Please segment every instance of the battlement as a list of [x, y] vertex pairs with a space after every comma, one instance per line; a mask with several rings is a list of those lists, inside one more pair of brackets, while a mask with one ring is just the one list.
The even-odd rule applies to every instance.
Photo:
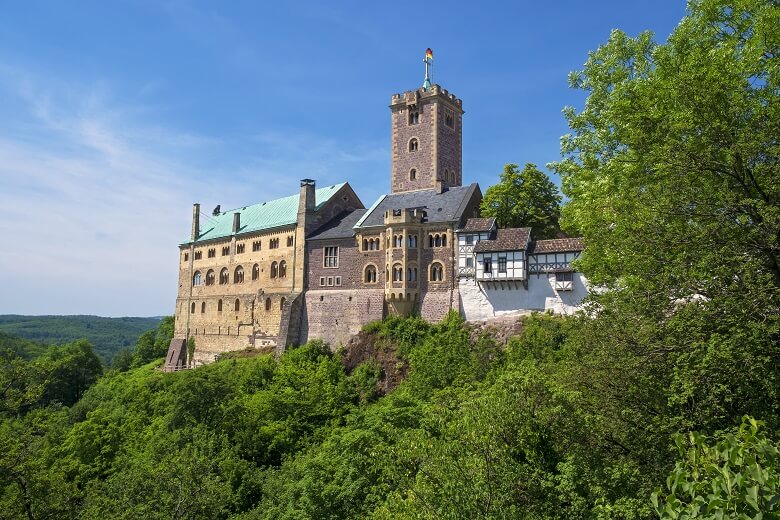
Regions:
[[438, 97], [447, 101], [462, 111], [462, 100], [437, 84], [432, 84], [430, 90], [421, 88], [400, 93], [393, 94], [391, 98], [391, 107], [414, 105], [428, 98]]

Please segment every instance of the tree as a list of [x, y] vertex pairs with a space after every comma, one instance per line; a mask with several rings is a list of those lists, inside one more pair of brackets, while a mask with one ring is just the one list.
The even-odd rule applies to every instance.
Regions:
[[482, 202], [481, 211], [483, 216], [496, 218], [500, 227], [531, 227], [534, 238], [554, 238], [559, 230], [559, 221], [561, 197], [555, 184], [532, 163], [527, 163], [521, 173], [516, 164], [506, 164], [499, 183], [488, 188]]
[[761, 422], [746, 416], [736, 434], [721, 435], [715, 444], [709, 445], [705, 437], [695, 432], [689, 433], [688, 437], [681, 435], [676, 436], [676, 441], [681, 458], [667, 480], [668, 493], [664, 499], [660, 490], [650, 497], [660, 519], [693, 518], [710, 519], [727, 518], [775, 518], [780, 510], [780, 447], [767, 439]]
[[88, 388], [96, 381], [103, 371], [103, 367], [92, 346], [85, 338], [72, 343], [57, 347], [52, 347], [42, 356], [33, 362], [45, 375], [42, 399], [44, 404], [57, 402], [69, 407], [77, 402]]

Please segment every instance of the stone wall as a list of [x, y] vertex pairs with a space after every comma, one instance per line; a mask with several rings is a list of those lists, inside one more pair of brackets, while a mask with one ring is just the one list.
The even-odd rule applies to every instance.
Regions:
[[306, 292], [304, 296], [305, 303], [301, 323], [301, 342], [317, 339], [321, 339], [330, 344], [333, 349], [347, 342], [351, 336], [357, 334], [366, 323], [381, 319], [384, 315], [384, 290], [380, 289], [340, 290], [311, 290]]

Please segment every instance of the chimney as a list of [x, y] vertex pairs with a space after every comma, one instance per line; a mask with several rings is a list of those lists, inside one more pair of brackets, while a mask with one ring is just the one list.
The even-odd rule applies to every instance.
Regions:
[[191, 240], [194, 241], [198, 240], [200, 225], [199, 227], [200, 213], [200, 204], [196, 202], [193, 206], [193, 213], [191, 235]]
[[447, 190], [446, 189], [445, 181], [441, 179], [437, 179], [435, 182], [435, 186], [436, 192], [440, 194]]
[[298, 210], [299, 214], [303, 212], [310, 212], [314, 210], [316, 205], [315, 196], [315, 181], [311, 179], [301, 179], [301, 189]]
[[240, 212], [235, 212], [233, 216], [233, 228], [232, 230], [233, 234], [237, 234], [239, 232], [240, 228]]

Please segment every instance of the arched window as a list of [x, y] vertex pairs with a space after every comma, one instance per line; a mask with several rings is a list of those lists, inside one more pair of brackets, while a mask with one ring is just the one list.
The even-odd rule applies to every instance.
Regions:
[[434, 247], [434, 237], [431, 233], [429, 236], [429, 247]]
[[234, 272], [234, 283], [243, 283], [244, 281], [244, 274], [243, 267], [241, 266], [237, 266]]
[[234, 309], [236, 312], [240, 310], [240, 300], [238, 299], [236, 299], [234, 303]]
[[193, 303], [192, 301], [190, 311], [191, 313], [195, 313], [195, 309], [196, 305], [194, 301]]
[[443, 281], [443, 268], [442, 264], [438, 262], [434, 262], [430, 268], [430, 281], [439, 282]]
[[418, 271], [416, 267], [409, 267], [407, 270], [407, 281], [417, 281], [417, 277]]
[[[369, 250], [369, 243], [368, 239], [363, 239], [363, 250]], [[372, 239], [371, 244], [373, 244], [373, 240]]]
[[412, 181], [416, 180], [416, 176], [417, 172], [416, 169], [412, 168], [409, 173], [409, 180]]
[[201, 307], [201, 313], [204, 314], [206, 310], [206, 302], [202, 302]]
[[267, 297], [265, 301], [265, 309], [266, 311], [270, 311], [271, 309], [271, 305], [272, 303], [270, 297]]
[[193, 276], [192, 286], [196, 286], [201, 284], [201, 275], [200, 271], [196, 271]]
[[222, 312], [223, 303], [221, 299], [219, 300], [218, 301], [217, 310], [218, 312]]
[[286, 302], [286, 298], [282, 297], [280, 301], [280, 310], [283, 310]]
[[435, 247], [441, 247], [442, 243], [441, 242], [441, 235], [437, 234], [436, 234], [434, 238], [434, 243]]
[[411, 248], [416, 248], [417, 246], [417, 235], [408, 235], [408, 247]]
[[376, 283], [377, 279], [377, 271], [375, 265], [367, 265], [364, 271], [364, 283]]
[[282, 278], [286, 276], [286, 261], [282, 260], [279, 265], [279, 272], [278, 274], [280, 278]]
[[375, 240], [375, 249], [378, 250], [380, 249], [380, 240], [381, 239], [377, 238]]
[[408, 149], [409, 147], [409, 152], [415, 152], [418, 150], [419, 144], [417, 138], [411, 138], [409, 142]]
[[396, 263], [393, 267], [393, 281], [395, 282], [399, 281], [403, 281], [403, 269], [401, 265]]
[[449, 170], [447, 169], [445, 169], [444, 174], [444, 179], [449, 185], [450, 181], [450, 177]]
[[447, 236], [445, 233], [442, 237], [441, 243], [442, 247], [446, 247], [447, 245]]
[[214, 285], [215, 281], [215, 275], [214, 271], [210, 269], [206, 274], [205, 283], [207, 286]]
[[252, 270], [252, 280], [258, 280], [260, 275], [260, 269], [258, 264], [254, 264]]
[[229, 272], [227, 268], [223, 268], [220, 273], [220, 277], [219, 281], [220, 285], [228, 284], [229, 282]]
[[278, 275], [278, 266], [277, 262], [273, 261], [271, 265], [271, 269], [270, 276], [272, 278], [276, 278]]

